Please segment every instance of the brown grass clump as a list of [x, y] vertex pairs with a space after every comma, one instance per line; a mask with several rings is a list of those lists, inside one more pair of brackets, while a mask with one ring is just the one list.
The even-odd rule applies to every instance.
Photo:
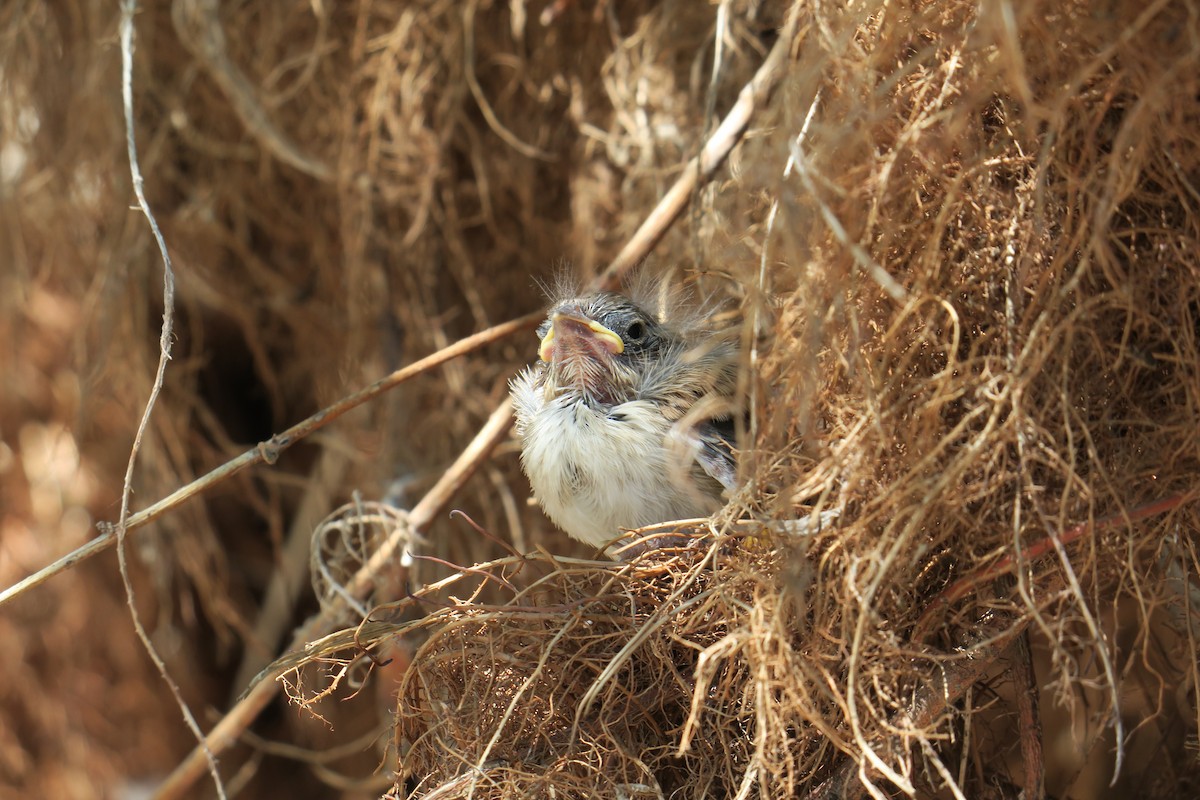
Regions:
[[[805, 712], [820, 718], [825, 697], [792, 697], [793, 703], [765, 702], [792, 670], [818, 678], [823, 667], [795, 658], [783, 632], [805, 627], [803, 608], [777, 589], [794, 549], [769, 549], [745, 534], [715, 539], [698, 536], [688, 546], [655, 550], [620, 567], [594, 562], [557, 563], [540, 558], [520, 563], [540, 574], [507, 605], [446, 609], [402, 682], [396, 735], [405, 752], [401, 777], [427, 796], [517, 797], [536, 788], [610, 796], [725, 795], [754, 784], [762, 767], [787, 753], [786, 781], [794, 790], [815, 774], [829, 753], [826, 742], [814, 739], [802, 755], [790, 735], [777, 740], [773, 731], [804, 725]], [[754, 628], [777, 635], [747, 636]], [[771, 738], [756, 740], [755, 729]]]
[[[1193, 496], [1200, 479], [1200, 249], [1200, 87], [1195, 10], [1175, 5], [1100, 14], [1082, 6], [975, 8], [953, 3], [860, 12], [804, 7], [796, 60], [766, 129], [743, 148], [733, 180], [713, 200], [714, 244], [732, 252], [729, 269], [743, 281], [747, 312], [773, 319], [772, 339], [754, 377], [758, 436], [746, 454], [750, 486], [731, 515], [794, 519], [801, 503], [840, 511], [838, 521], [803, 539], [773, 536], [770, 558], [717, 538], [703, 557], [649, 556], [580, 586], [566, 568], [539, 586], [565, 606], [528, 610], [523, 592], [506, 609], [461, 607], [417, 656], [400, 710], [401, 775], [430, 796], [518, 796], [534, 785], [602, 796], [857, 796], [865, 791], [930, 796], [1015, 796], [1017, 790], [1086, 796], [1191, 797], [1195, 784], [1197, 540]], [[814, 123], [800, 134], [811, 103]]]
[[[178, 345], [134, 487], [140, 509], [362, 385], [472, 333], [539, 307], [533, 285], [568, 257], [583, 277], [610, 261], [696, 154], [792, 20], [780, 82], [715, 181], [699, 188], [645, 266], [736, 305], [743, 327], [748, 426], [741, 450], [744, 486], [717, 518], [611, 564], [584, 559], [529, 506], [511, 439], [471, 477], [448, 467], [504, 399], [507, 377], [534, 354], [529, 338], [494, 343], [351, 413], [281, 456], [162, 518], [131, 542], [140, 608], [191, 704], [244, 712], [220, 764], [229, 787], [304, 795], [317, 777], [352, 797], [771, 797], [1191, 797], [1197, 794], [1200, 410], [1200, 9], [1190, 4], [972, 3], [753, 4], [514, 2], [235, 5], [177, 0], [140, 9], [134, 87], [143, 175], [179, 272]], [[129, 206], [111, 8], [84, 0], [0, 10], [0, 216], [4, 224], [0, 335], [20, 380], [0, 387], [6, 583], [80, 542], [91, 520], [112, 518], [131, 432], [153, 375], [161, 291], [152, 244]], [[178, 717], [131, 640], [109, 575], [89, 570], [41, 587], [63, 608], [57, 629], [27, 596], [14, 602], [5, 639], [47, 643], [0, 659], [25, 690], [0, 697], [3, 718], [37, 737], [0, 736], [0, 775], [30, 796], [59, 796], [99, 774], [109, 795], [136, 781], [157, 782], [188, 746], [184, 736], [132, 741], [122, 730], [176, 731]], [[345, 630], [304, 627], [313, 640], [269, 671], [327, 724], [259, 714], [234, 699], [318, 605]], [[473, 522], [443, 519], [426, 490], [446, 484]], [[298, 592], [312, 549], [319, 599]], [[385, 542], [406, 544], [410, 555], [396, 563]]]

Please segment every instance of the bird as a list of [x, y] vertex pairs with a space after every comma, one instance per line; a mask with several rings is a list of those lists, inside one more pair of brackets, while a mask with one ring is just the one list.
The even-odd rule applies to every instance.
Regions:
[[510, 387], [522, 463], [535, 497], [550, 520], [575, 539], [598, 548], [612, 544], [623, 532], [662, 522], [708, 516], [720, 508], [736, 483], [735, 427], [738, 350], [735, 338], [712, 330], [703, 318], [650, 312], [645, 304], [618, 292], [600, 291], [569, 297], [554, 304], [538, 330], [538, 360], [512, 380]]

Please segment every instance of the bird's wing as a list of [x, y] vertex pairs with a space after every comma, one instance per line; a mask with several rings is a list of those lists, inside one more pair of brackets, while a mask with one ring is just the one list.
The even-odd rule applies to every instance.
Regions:
[[697, 461], [706, 473], [718, 482], [727, 490], [733, 490], [736, 484], [736, 462], [733, 445], [736, 436], [734, 419], [725, 417], [706, 421], [695, 428], [700, 444], [696, 456]]

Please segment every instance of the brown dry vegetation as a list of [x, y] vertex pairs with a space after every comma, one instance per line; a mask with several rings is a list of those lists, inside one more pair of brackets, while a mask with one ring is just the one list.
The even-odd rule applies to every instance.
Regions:
[[[142, 173], [178, 273], [175, 350], [134, 478], [133, 508], [142, 508], [357, 388], [469, 334], [537, 309], [556, 271], [588, 279], [616, 255], [761, 65], [789, 14], [796, 25], [776, 91], [756, 110], [745, 139], [642, 266], [725, 300], [743, 322], [748, 426], [743, 443], [744, 488], [690, 546], [647, 550], [625, 564], [591, 561], [528, 504], [512, 441], [506, 439], [452, 500], [479, 526], [531, 556], [520, 559], [461, 519], [438, 514], [412, 549], [427, 558], [377, 574], [357, 613], [338, 606], [337, 590], [404, 520], [375, 505], [381, 528], [316, 525], [354, 496], [411, 506], [435, 483], [505, 397], [507, 378], [534, 355], [529, 333], [503, 339], [410, 381], [131, 535], [128, 547], [141, 618], [206, 730], [322, 604], [340, 632], [279, 665], [291, 697], [262, 712], [220, 760], [226, 789], [248, 797], [833, 797], [1016, 797], [1020, 790], [1062, 798], [1197, 796], [1200, 430], [1200, 6], [1187, 2], [806, 3], [447, 0], [222, 4], [177, 0], [140, 7], [132, 86]], [[161, 261], [130, 188], [122, 117], [117, 7], [87, 0], [0, 6], [0, 582], [7, 586], [87, 540], [93, 522], [116, 519], [129, 445], [153, 378], [162, 313]], [[137, 641], [111, 552], [0, 606], [0, 796], [117, 797], [136, 784], [157, 785], [194, 745], [165, 686]], [[799, 537], [776, 524], [824, 512], [837, 518]], [[307, 588], [312, 531], [318, 529], [317, 594]]]

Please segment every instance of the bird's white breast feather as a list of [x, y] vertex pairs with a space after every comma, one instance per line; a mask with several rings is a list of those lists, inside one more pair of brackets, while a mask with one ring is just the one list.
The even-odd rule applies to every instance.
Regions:
[[609, 407], [594, 407], [572, 395], [564, 394], [547, 398], [541, 387], [536, 385], [536, 373], [531, 369], [514, 380], [513, 393], [518, 432], [523, 441], [522, 462], [537, 498], [550, 518], [568, 534], [595, 547], [612, 541], [624, 530], [669, 520], [709, 515], [719, 504], [715, 499], [696, 490], [689, 479], [694, 454], [681, 447], [669, 421], [648, 401], [636, 400]]

